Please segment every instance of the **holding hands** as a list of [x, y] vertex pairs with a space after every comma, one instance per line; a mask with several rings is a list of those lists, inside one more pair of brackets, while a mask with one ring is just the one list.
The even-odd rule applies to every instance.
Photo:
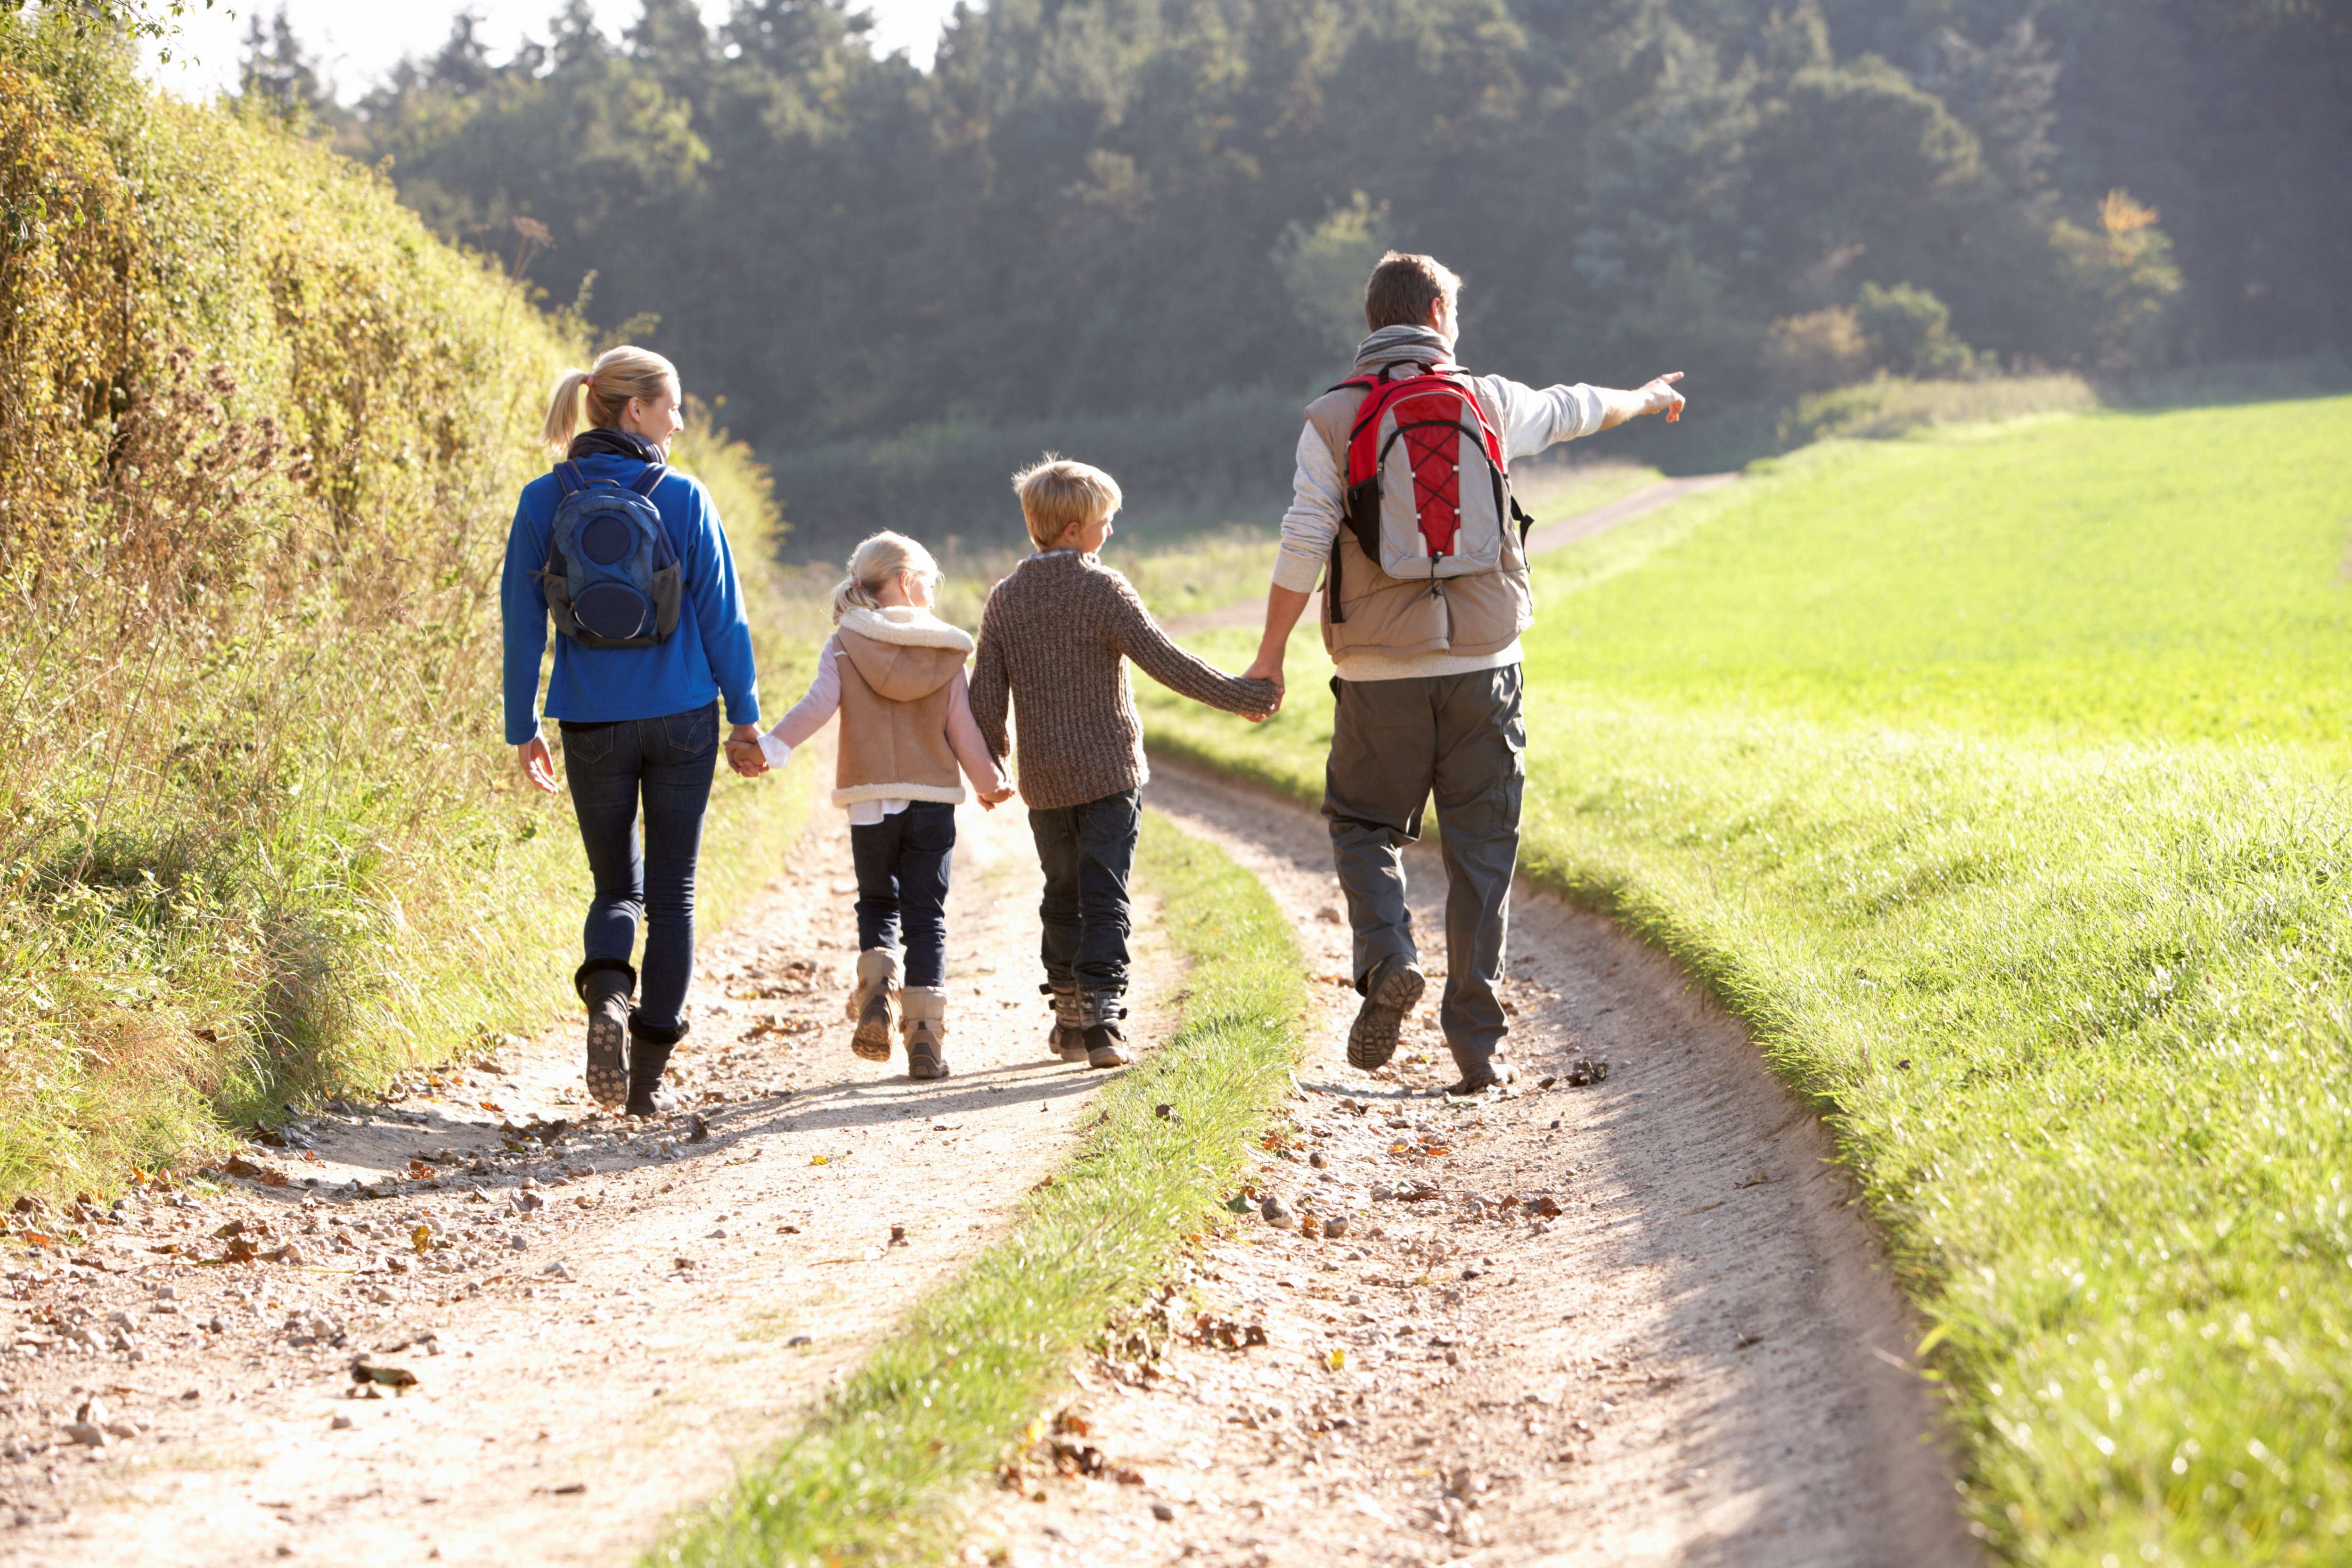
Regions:
[[763, 735], [756, 725], [736, 725], [731, 728], [724, 747], [728, 763], [740, 776], [755, 779], [768, 771], [772, 763], [762, 744]]

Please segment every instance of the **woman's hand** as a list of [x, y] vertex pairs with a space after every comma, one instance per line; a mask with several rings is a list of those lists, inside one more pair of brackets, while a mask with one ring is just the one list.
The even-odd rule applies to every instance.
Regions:
[[734, 725], [724, 744], [729, 765], [740, 775], [748, 778], [757, 778], [769, 770], [760, 741], [761, 732], [757, 725]]
[[977, 797], [985, 810], [992, 811], [1000, 804], [1013, 797], [1015, 792], [1010, 784], [1003, 784], [992, 790], [978, 791]]
[[516, 748], [517, 760], [530, 784], [544, 794], [556, 793], [557, 784], [552, 766], [551, 754], [544, 737], [541, 735]]

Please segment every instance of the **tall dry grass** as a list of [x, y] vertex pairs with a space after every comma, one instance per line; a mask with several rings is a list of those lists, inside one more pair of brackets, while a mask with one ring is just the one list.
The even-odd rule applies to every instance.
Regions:
[[[566, 808], [521, 793], [498, 731], [497, 574], [516, 491], [545, 461], [533, 441], [545, 387], [584, 347], [576, 323], [548, 316], [493, 265], [442, 246], [396, 203], [387, 183], [261, 118], [155, 99], [135, 81], [121, 51], [51, 21], [0, 16], [0, 1191], [96, 1189], [215, 1144], [230, 1127], [317, 1096], [381, 1084], [412, 1060], [445, 1058], [541, 1017], [565, 994], [583, 873]], [[678, 456], [710, 484], [770, 609], [775, 510], [763, 470], [701, 419]], [[713, 830], [716, 905], [772, 875], [797, 789], [721, 789]], [[786, 658], [792, 633], [770, 613], [762, 654]]]

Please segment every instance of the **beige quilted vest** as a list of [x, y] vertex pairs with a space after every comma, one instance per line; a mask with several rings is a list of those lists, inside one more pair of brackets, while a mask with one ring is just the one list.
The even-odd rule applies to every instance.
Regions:
[[834, 805], [845, 806], [875, 798], [961, 803], [966, 794], [946, 731], [954, 680], [973, 644], [969, 635], [922, 611], [895, 608], [877, 611], [854, 608], [845, 614], [836, 633], [846, 658], [840, 659], [840, 732]]

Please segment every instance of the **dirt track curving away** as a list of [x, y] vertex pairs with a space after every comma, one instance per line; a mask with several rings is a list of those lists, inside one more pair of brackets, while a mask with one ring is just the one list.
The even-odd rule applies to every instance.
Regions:
[[[631, 1128], [588, 1115], [570, 1025], [396, 1103], [318, 1120], [304, 1149], [252, 1152], [292, 1185], [238, 1180], [217, 1196], [143, 1203], [12, 1272], [0, 1561], [625, 1563], [677, 1510], [712, 1494], [888, 1329], [916, 1295], [1002, 1232], [1022, 1191], [1063, 1155], [1097, 1076], [1046, 1058], [1034, 984], [1035, 871], [1021, 812], [965, 813], [950, 934], [954, 1079], [926, 1087], [850, 1058], [840, 1008], [852, 951], [846, 843], [838, 813], [820, 811], [786, 878], [735, 928], [707, 942], [685, 1071], [706, 1121]], [[1815, 1120], [1779, 1089], [1733, 1025], [1693, 997], [1671, 966], [1600, 921], [1522, 892], [1508, 993], [1530, 1081], [1586, 1056], [1612, 1064], [1607, 1081], [1452, 1107], [1429, 1092], [1453, 1076], [1433, 1030], [1423, 1028], [1385, 1077], [1349, 1073], [1337, 1049], [1354, 1001], [1321, 823], [1295, 805], [1163, 766], [1150, 802], [1232, 851], [1275, 891], [1322, 981], [1293, 1158], [1263, 1156], [1260, 1185], [1347, 1235], [1318, 1241], [1249, 1218], [1166, 1309], [1177, 1339], [1159, 1361], [1084, 1367], [1061, 1440], [1141, 1482], [1055, 1478], [981, 1496], [963, 1555], [1030, 1563], [1499, 1563], [1939, 1565], [1971, 1562], [1921, 1384], [1900, 1368], [1916, 1331], [1885, 1281]], [[1148, 936], [1137, 1020], [1150, 1041], [1176, 976]], [[64, 1431], [93, 1393], [120, 1433], [90, 1448]], [[355, 1352], [419, 1382], [352, 1398]], [[1443, 887], [1426, 857], [1413, 869], [1423, 912]], [[1202, 1345], [1206, 1325], [1255, 1349]]]
[[[1292, 1157], [1263, 1156], [1259, 1182], [1307, 1218], [1346, 1217], [1343, 1237], [1312, 1240], [1252, 1215], [1165, 1310], [1174, 1338], [1157, 1363], [1099, 1360], [1067, 1413], [1112, 1471], [1139, 1473], [1139, 1486], [1038, 1475], [1040, 1503], [1001, 1492], [972, 1536], [976, 1557], [998, 1547], [1016, 1564], [1437, 1563], [1928, 1567], [1979, 1560], [1957, 1515], [1947, 1457], [1927, 1442], [1936, 1411], [1904, 1360], [1918, 1331], [1885, 1276], [1819, 1123], [1773, 1080], [1736, 1026], [1695, 995], [1670, 964], [1605, 923], [1522, 887], [1517, 897], [1508, 996], [1524, 1091], [1462, 1107], [1431, 1096], [1454, 1070], [1426, 1015], [1391, 1072], [1370, 1079], [1344, 1068], [1344, 1035], [1355, 1001], [1321, 820], [1290, 803], [1162, 764], [1149, 802], [1252, 867], [1289, 914], [1322, 983]], [[1444, 882], [1433, 854], [1412, 867], [1418, 928], [1429, 931]], [[1590, 1057], [1610, 1065], [1604, 1083], [1570, 1088], [1569, 1064]]]

